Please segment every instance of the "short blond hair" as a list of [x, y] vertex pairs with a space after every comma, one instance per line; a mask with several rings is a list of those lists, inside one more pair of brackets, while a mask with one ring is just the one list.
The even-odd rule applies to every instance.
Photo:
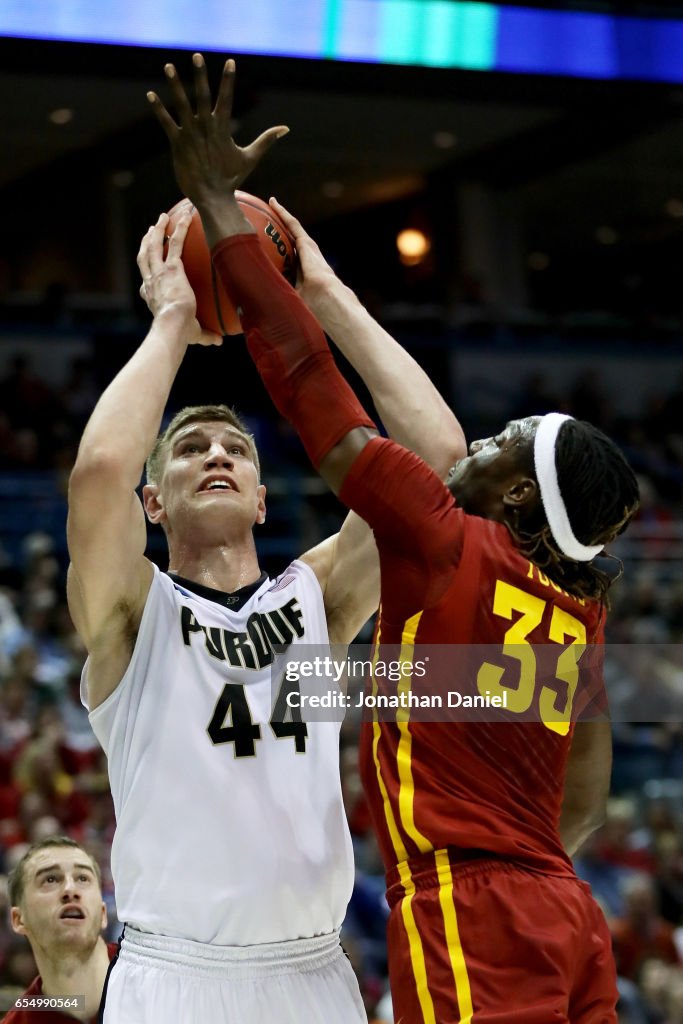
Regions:
[[235, 428], [246, 440], [250, 456], [255, 466], [260, 481], [260, 466], [258, 454], [253, 434], [248, 430], [246, 424], [234, 410], [223, 404], [186, 407], [176, 414], [164, 431], [160, 433], [146, 462], [146, 471], [147, 483], [158, 484], [160, 479], [171, 439], [181, 428], [192, 422], [223, 421]]

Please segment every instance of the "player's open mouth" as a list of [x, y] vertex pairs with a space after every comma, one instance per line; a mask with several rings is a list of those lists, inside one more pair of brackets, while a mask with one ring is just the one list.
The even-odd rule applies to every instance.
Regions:
[[81, 908], [76, 906], [65, 907], [60, 915], [60, 919], [69, 919], [84, 920], [85, 915]]
[[211, 478], [199, 488], [199, 493], [213, 493], [229, 491], [238, 491], [238, 489], [232, 481], [225, 478]]

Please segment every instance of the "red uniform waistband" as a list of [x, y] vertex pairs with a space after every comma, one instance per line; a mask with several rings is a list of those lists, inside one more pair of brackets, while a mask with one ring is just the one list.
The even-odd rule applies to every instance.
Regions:
[[489, 850], [454, 848], [447, 848], [422, 854], [387, 869], [386, 873], [387, 901], [391, 907], [406, 895], [406, 882], [417, 891], [421, 891], [439, 887], [443, 880], [439, 875], [439, 867], [446, 863], [450, 866], [452, 875], [455, 881], [464, 879], [472, 875], [490, 871], [514, 873], [520, 871], [530, 874], [538, 874], [569, 878], [577, 878], [570, 862], [566, 870], [562, 870], [562, 865], [558, 863], [558, 871], [546, 871], [510, 858], [497, 855]]

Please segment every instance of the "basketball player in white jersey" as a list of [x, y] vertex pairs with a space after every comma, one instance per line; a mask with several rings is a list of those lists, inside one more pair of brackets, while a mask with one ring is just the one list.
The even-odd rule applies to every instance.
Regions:
[[[70, 609], [89, 652], [83, 683], [92, 725], [107, 754], [118, 825], [111, 855], [119, 916], [126, 924], [119, 957], [110, 974], [104, 1004], [104, 1024], [156, 1024], [161, 1020], [219, 1024], [355, 1024], [366, 1019], [357, 983], [338, 939], [353, 881], [352, 851], [341, 796], [338, 763], [339, 723], [281, 720], [288, 687], [279, 674], [275, 648], [291, 653], [300, 644], [350, 643], [378, 601], [378, 562], [371, 531], [352, 514], [337, 534], [293, 562], [276, 580], [260, 572], [252, 530], [265, 520], [266, 497], [253, 440], [231, 411], [221, 406], [185, 410], [157, 440], [165, 404], [188, 345], [221, 343], [201, 332], [195, 317], [195, 301], [180, 260], [189, 218], [180, 218], [163, 259], [163, 240], [169, 219], [163, 214], [143, 239], [138, 261], [154, 322], [142, 345], [102, 395], [83, 434], [69, 489]], [[375, 322], [336, 278], [298, 222], [290, 219], [300, 251], [306, 299], [365, 381], [389, 432], [445, 474], [464, 449], [460, 428], [423, 371]], [[169, 572], [160, 572], [145, 556], [144, 513], [135, 492], [148, 454], [144, 512], [167, 533]], [[244, 150], [234, 147], [236, 184], [242, 182], [281, 130], [272, 128]], [[217, 113], [229, 133], [232, 67], [223, 82]], [[227, 352], [226, 390], [235, 388]], [[178, 81], [170, 67], [166, 72], [177, 93]]]

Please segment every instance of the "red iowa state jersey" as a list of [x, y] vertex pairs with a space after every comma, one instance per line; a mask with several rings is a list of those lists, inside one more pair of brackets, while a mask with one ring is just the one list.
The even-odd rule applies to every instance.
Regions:
[[[51, 997], [44, 995], [42, 987], [42, 978], [37, 976], [27, 990], [15, 1001], [15, 1008], [10, 1010], [2, 1019], [1, 1024], [68, 1024], [76, 1019], [68, 1010], [54, 1009], [41, 1005], [43, 1000], [49, 1001]], [[118, 943], [107, 943], [107, 950], [110, 961], [118, 954]], [[56, 1003], [58, 998], [63, 1002], [73, 998], [68, 996], [52, 997]], [[90, 1024], [98, 1024], [99, 1013], [91, 1020]]]
[[[344, 482], [340, 497], [372, 526], [381, 557], [382, 591], [374, 657], [381, 659], [386, 646], [416, 660], [432, 645], [467, 645], [467, 657], [480, 660], [473, 674], [480, 693], [507, 694], [507, 711], [495, 721], [496, 712], [471, 720], [447, 721], [448, 713], [431, 712], [429, 721], [410, 711], [390, 721], [378, 720], [362, 725], [361, 770], [386, 868], [447, 847], [457, 857], [480, 857], [483, 852], [510, 859], [540, 870], [564, 873], [574, 870], [560, 840], [558, 829], [566, 766], [577, 707], [582, 700], [579, 664], [587, 645], [602, 642], [600, 604], [570, 596], [519, 552], [504, 524], [463, 513], [439, 478], [419, 458], [390, 441], [376, 437], [366, 446]], [[412, 692], [420, 689], [419, 679], [412, 679]]]

